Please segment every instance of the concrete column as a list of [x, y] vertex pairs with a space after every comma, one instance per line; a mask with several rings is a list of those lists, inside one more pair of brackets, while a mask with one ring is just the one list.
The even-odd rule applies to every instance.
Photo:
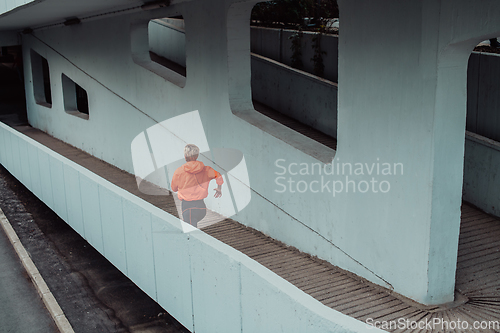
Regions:
[[[453, 301], [461, 207], [466, 106], [466, 90], [467, 60], [474, 46], [486, 37], [500, 35], [498, 20], [488, 20], [499, 16], [500, 4], [490, 1], [479, 4], [462, 0], [456, 1], [340, 0], [339, 76], [338, 156], [354, 161], [381, 158], [388, 162], [404, 163], [404, 175], [387, 195], [376, 197], [377, 208], [372, 203], [360, 203], [375, 211], [369, 225], [354, 216], [364, 214], [353, 212], [354, 219], [362, 228], [374, 229], [373, 237], [380, 237], [384, 253], [395, 253], [386, 256], [390, 263], [384, 262], [384, 256], [380, 257], [380, 263], [371, 263], [375, 272], [391, 283], [395, 291], [424, 304], [440, 304]], [[383, 234], [377, 226], [386, 228]]]
[[259, 1], [248, 1], [246, 2], [236, 2], [231, 4], [228, 9], [227, 16], [228, 64], [228, 71], [229, 99], [232, 111], [235, 112], [253, 109], [251, 91], [251, 72], [250, 49], [250, 16], [252, 8]]

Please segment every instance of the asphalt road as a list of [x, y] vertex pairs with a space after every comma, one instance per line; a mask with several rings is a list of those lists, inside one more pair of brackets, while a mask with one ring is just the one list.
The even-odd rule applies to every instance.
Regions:
[[0, 228], [0, 328], [0, 332], [47, 333], [59, 332], [43, 303], [34, 286], [21, 263], [19, 258], [2, 228]]

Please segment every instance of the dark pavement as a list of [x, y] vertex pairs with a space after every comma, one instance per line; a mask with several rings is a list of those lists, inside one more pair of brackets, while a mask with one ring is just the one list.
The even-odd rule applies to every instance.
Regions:
[[13, 247], [2, 228], [0, 228], [0, 332], [46, 333], [59, 332], [48, 311], [43, 303]]

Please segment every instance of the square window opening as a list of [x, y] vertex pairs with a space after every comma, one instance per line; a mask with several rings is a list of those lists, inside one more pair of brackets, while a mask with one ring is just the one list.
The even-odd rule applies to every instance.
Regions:
[[186, 51], [185, 24], [182, 16], [158, 18], [134, 23], [131, 27], [131, 44], [133, 61], [137, 64], [182, 88], [185, 86], [187, 74], [186, 61]]
[[89, 120], [89, 109], [88, 96], [86, 90], [72, 80], [68, 77], [66, 75], [62, 74], [63, 95], [65, 112], [83, 119]]
[[[296, 16], [291, 13], [282, 13], [278, 10], [279, 6], [273, 3], [258, 3], [253, 7], [251, 17], [251, 34], [250, 47], [251, 51], [252, 95], [255, 110], [294, 130], [336, 150], [337, 124], [337, 80], [338, 74], [336, 61], [337, 57], [338, 29], [332, 26], [338, 21], [338, 8], [335, 1], [331, 1], [317, 8], [313, 3], [293, 8], [302, 15]], [[321, 14], [318, 18], [314, 18], [318, 10]], [[304, 95], [304, 90], [310, 92]]]
[[185, 28], [183, 16], [178, 16], [176, 17], [170, 17], [155, 19], [148, 22], [148, 31], [149, 53], [152, 61], [186, 78], [186, 62], [185, 39]]
[[40, 105], [50, 108], [52, 107], [51, 85], [49, 65], [47, 59], [43, 57], [33, 50], [32, 49], [30, 53], [31, 59], [33, 82], [33, 87], [35, 102]]
[[[240, 19], [241, 15], [249, 15], [249, 4], [233, 4], [229, 10], [227, 27], [228, 41], [228, 57], [230, 62], [239, 65], [229, 67], [229, 79], [237, 83], [229, 87], [230, 106], [233, 114], [297, 149], [325, 163], [330, 163], [337, 150], [337, 96], [338, 86], [336, 82], [337, 64], [336, 60], [338, 37], [330, 34], [302, 31], [298, 27], [302, 25], [304, 14], [298, 22], [288, 25], [290, 18], [276, 16], [278, 11], [275, 5], [270, 3], [254, 5], [251, 19], [252, 23], [262, 23], [267, 20], [272, 26], [260, 27]], [[242, 52], [244, 38], [249, 39], [244, 46], [249, 52]], [[304, 66], [297, 66], [296, 60], [301, 60]], [[317, 68], [321, 67], [321, 73], [316, 73]], [[316, 64], [328, 64], [328, 66], [316, 66]], [[284, 22], [276, 27], [275, 22]], [[327, 54], [332, 60], [327, 61]]]

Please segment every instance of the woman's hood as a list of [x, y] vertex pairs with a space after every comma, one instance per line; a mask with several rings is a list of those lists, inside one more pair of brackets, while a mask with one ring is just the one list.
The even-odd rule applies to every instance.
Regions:
[[200, 161], [190, 161], [183, 165], [184, 171], [192, 174], [196, 174], [201, 172], [204, 168], [204, 164]]

